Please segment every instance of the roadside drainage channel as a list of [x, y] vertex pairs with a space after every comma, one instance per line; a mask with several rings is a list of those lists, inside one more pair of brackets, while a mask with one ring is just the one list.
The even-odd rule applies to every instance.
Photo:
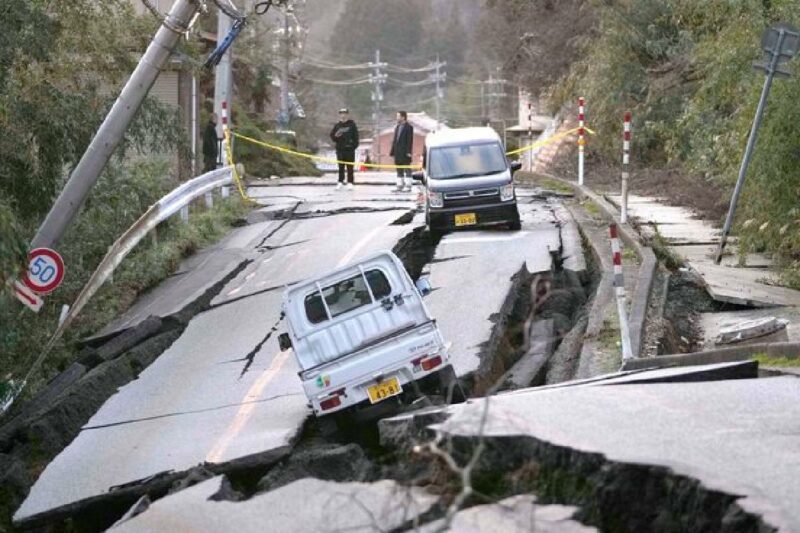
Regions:
[[586, 187], [565, 179], [548, 174], [541, 175], [572, 188], [579, 199], [588, 199], [601, 210], [607, 219], [617, 224], [620, 236], [625, 245], [631, 246], [635, 251], [641, 262], [637, 275], [636, 287], [631, 296], [629, 319], [632, 349], [634, 357], [639, 357], [643, 350], [646, 333], [646, 326], [651, 294], [656, 277], [658, 261], [652, 249], [642, 244], [641, 239], [634, 229], [630, 225], [620, 223], [619, 214], [612, 204]]

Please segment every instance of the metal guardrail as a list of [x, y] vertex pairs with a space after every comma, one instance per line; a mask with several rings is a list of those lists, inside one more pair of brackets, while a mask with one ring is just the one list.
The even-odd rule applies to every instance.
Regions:
[[207, 173], [185, 182], [155, 203], [127, 230], [110, 246], [108, 251], [79, 294], [25, 377], [23, 385], [27, 382], [58, 340], [92, 297], [112, 275], [114, 271], [135, 246], [142, 240], [159, 224], [189, 205], [192, 200], [208, 194], [206, 202], [210, 204], [210, 194], [215, 188], [225, 187], [233, 182], [232, 167], [228, 166]]

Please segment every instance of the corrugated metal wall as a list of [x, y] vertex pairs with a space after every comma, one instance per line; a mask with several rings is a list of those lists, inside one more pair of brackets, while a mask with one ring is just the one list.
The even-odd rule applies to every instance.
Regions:
[[179, 73], [175, 71], [163, 71], [157, 79], [151, 90], [150, 95], [155, 97], [161, 102], [167, 105], [179, 107]]

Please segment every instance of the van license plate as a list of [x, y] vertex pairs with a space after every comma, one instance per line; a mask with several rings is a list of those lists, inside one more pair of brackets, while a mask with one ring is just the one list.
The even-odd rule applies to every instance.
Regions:
[[374, 404], [402, 393], [402, 388], [397, 378], [394, 377], [367, 388], [368, 395], [371, 403]]
[[455, 226], [461, 226], [474, 225], [477, 223], [476, 214], [474, 213], [466, 213], [464, 214], [459, 214], [455, 215]]

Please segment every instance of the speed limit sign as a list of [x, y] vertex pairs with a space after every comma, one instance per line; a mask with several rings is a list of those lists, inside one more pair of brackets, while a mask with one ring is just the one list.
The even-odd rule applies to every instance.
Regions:
[[64, 276], [64, 265], [62, 257], [54, 250], [47, 248], [35, 248], [29, 254], [29, 265], [27, 273], [23, 281], [26, 286], [37, 293], [44, 294], [51, 292], [59, 286], [63, 280]]

